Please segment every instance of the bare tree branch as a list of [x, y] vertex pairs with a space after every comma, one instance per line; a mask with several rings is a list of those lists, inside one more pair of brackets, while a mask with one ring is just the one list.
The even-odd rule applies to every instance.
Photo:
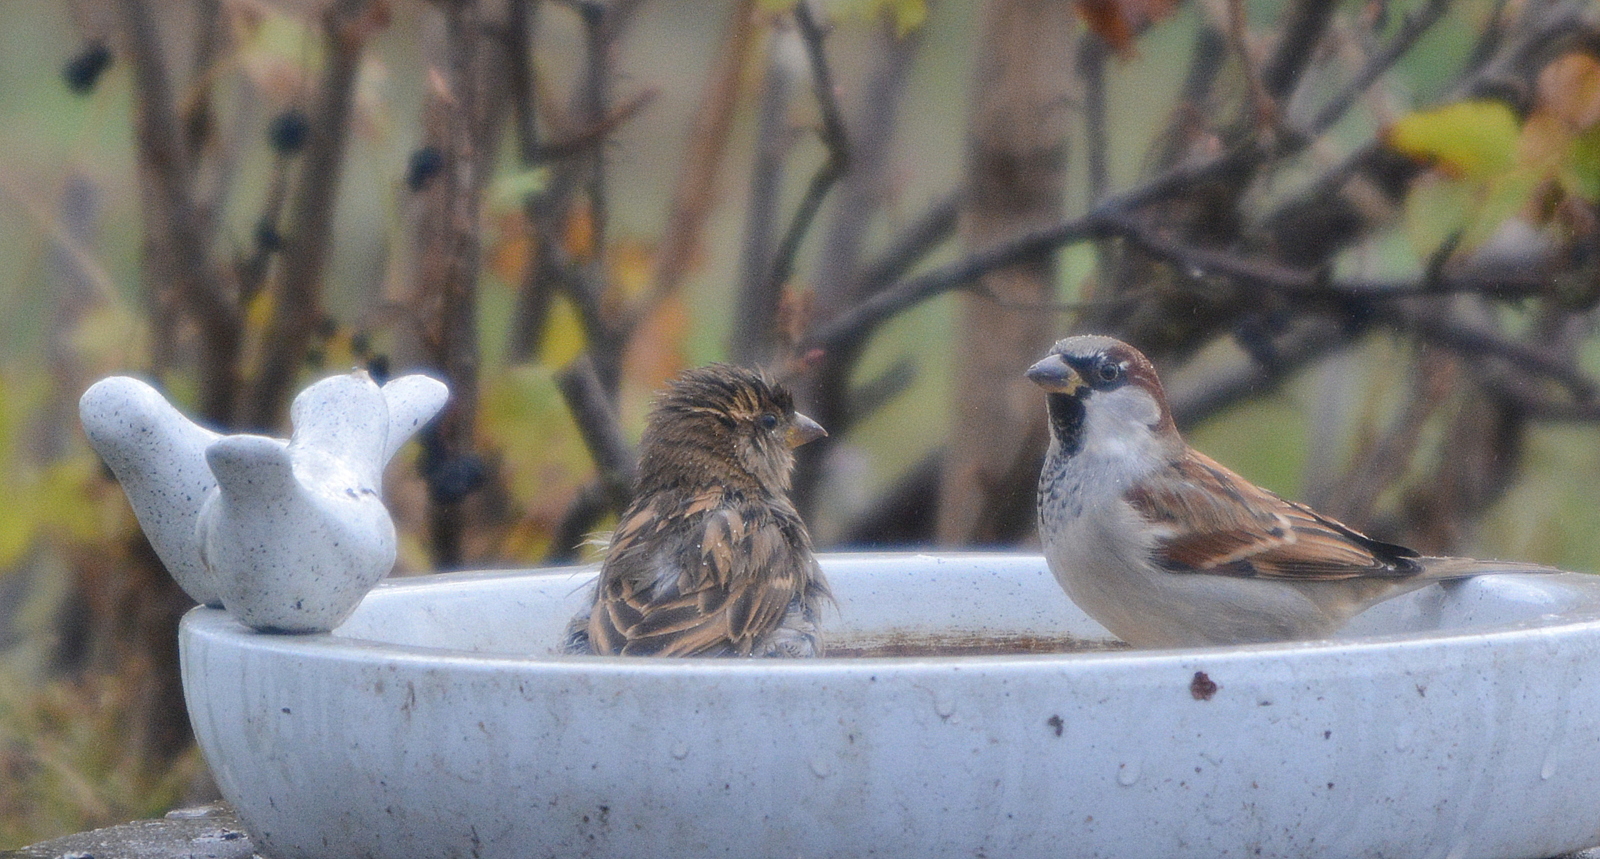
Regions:
[[607, 506], [616, 511], [622, 510], [630, 500], [637, 477], [637, 462], [635, 453], [625, 439], [615, 408], [596, 374], [591, 359], [586, 354], [580, 356], [556, 375], [556, 380], [586, 446], [595, 462]]
[[800, 347], [802, 353], [819, 350], [825, 353], [857, 344], [895, 315], [926, 300], [951, 291], [964, 288], [986, 273], [1013, 265], [1064, 246], [1103, 235], [1105, 230], [1092, 218], [1083, 218], [1035, 230], [920, 275], [914, 276], [876, 294], [810, 334]]
[[147, 173], [156, 206], [147, 225], [161, 258], [170, 263], [173, 284], [185, 311], [193, 315], [201, 333], [204, 355], [198, 363], [201, 393], [200, 416], [216, 425], [231, 425], [238, 385], [238, 362], [241, 343], [239, 309], [222, 271], [210, 260], [213, 227], [202, 215], [194, 195], [188, 148], [180, 128], [175, 99], [156, 24], [144, 0], [119, 0], [118, 4], [137, 95], [137, 136], [141, 165]]
[[1561, 385], [1580, 403], [1593, 402], [1600, 388], [1600, 384], [1579, 369], [1571, 357], [1553, 357], [1537, 347], [1505, 338], [1490, 330], [1474, 327], [1452, 320], [1432, 303], [1424, 305], [1412, 300], [1396, 305], [1394, 314], [1385, 314], [1383, 318], [1421, 339], [1470, 357], [1492, 356], [1510, 363], [1523, 373], [1546, 378]]
[[[1275, 128], [1278, 124], [1280, 116], [1277, 93], [1269, 91], [1262, 71], [1257, 65], [1250, 46], [1247, 17], [1242, 0], [1226, 0], [1227, 30], [1228, 41], [1243, 70], [1249, 96], [1250, 117], [1243, 125], [1247, 128]], [[1332, 4], [1316, 4], [1331, 9]], [[1281, 51], [1276, 58], [1284, 57]]]
[[624, 318], [619, 328], [627, 337], [679, 288], [700, 243], [700, 236], [713, 205], [715, 179], [724, 158], [737, 99], [740, 76], [755, 41], [754, 0], [736, 0], [729, 11], [715, 66], [703, 90], [686, 147], [686, 153], [655, 259], [650, 290]]
[[777, 30], [770, 39], [767, 63], [757, 108], [755, 152], [744, 219], [744, 236], [741, 244], [739, 281], [728, 350], [731, 360], [745, 365], [765, 361], [774, 339], [773, 324], [780, 298], [781, 284], [775, 289], [770, 278], [775, 252], [775, 232], [788, 151], [793, 140], [787, 117], [795, 75], [784, 48], [785, 31]]
[[[823, 44], [825, 34], [814, 16], [808, 0], [802, 0], [794, 6], [794, 20], [808, 59], [813, 91], [821, 117], [820, 138], [827, 152], [824, 162], [812, 176], [805, 193], [769, 257], [762, 243], [765, 238], [752, 227], [752, 242], [746, 247], [753, 280], [748, 282], [739, 299], [732, 352], [735, 362], [756, 363], [769, 359], [773, 338], [769, 323], [776, 318], [783, 289], [791, 277], [800, 248], [826, 196], [849, 168], [849, 146]], [[781, 175], [781, 164], [769, 164], [756, 175], [773, 186], [767, 190], [775, 196]], [[779, 71], [782, 59], [775, 59], [774, 72]], [[781, 151], [768, 153], [768, 157], [781, 158]], [[752, 211], [752, 220], [760, 214]]]
[[263, 430], [273, 428], [281, 421], [311, 336], [322, 313], [322, 277], [331, 244], [333, 216], [338, 193], [361, 58], [371, 24], [365, 20], [369, 0], [341, 0], [328, 8], [324, 22], [326, 65], [318, 91], [320, 99], [310, 115], [309, 136], [288, 214], [273, 314], [263, 337], [263, 351], [251, 394], [242, 407], [243, 425]]
[[954, 235], [957, 227], [962, 196], [961, 192], [953, 192], [934, 201], [898, 235], [892, 239], [876, 260], [864, 266], [856, 281], [860, 284], [855, 293], [864, 296], [869, 296], [893, 284]]
[[1282, 104], [1290, 98], [1316, 53], [1315, 47], [1322, 39], [1339, 5], [1325, 0], [1296, 0], [1284, 15], [1284, 20], [1274, 52], [1261, 69], [1260, 78], [1265, 94], [1278, 104]]
[[1313, 319], [1296, 326], [1273, 344], [1273, 361], [1266, 362], [1248, 358], [1229, 367], [1208, 373], [1204, 380], [1191, 386], [1169, 386], [1169, 403], [1175, 420], [1180, 427], [1186, 429], [1202, 422], [1236, 404], [1267, 393], [1304, 368], [1350, 343], [1350, 328], [1339, 319]]
[[1098, 203], [1109, 191], [1109, 168], [1108, 159], [1109, 143], [1105, 71], [1108, 49], [1105, 41], [1092, 31], [1086, 31], [1079, 40], [1078, 55], [1078, 72], [1084, 86], [1083, 107], [1083, 125], [1085, 140], [1088, 195], [1091, 205]]
[[1389, 70], [1414, 47], [1417, 41], [1443, 17], [1450, 7], [1452, 0], [1429, 0], [1424, 7], [1409, 14], [1397, 33], [1382, 50], [1370, 57], [1367, 62], [1316, 114], [1299, 133], [1314, 138], [1323, 134], [1342, 118], [1360, 97], [1366, 92]]

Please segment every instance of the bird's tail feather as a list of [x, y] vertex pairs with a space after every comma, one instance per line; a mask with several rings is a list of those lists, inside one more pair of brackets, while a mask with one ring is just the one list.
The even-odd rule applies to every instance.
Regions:
[[1417, 559], [1423, 566], [1422, 577], [1431, 580], [1445, 580], [1465, 578], [1482, 575], [1507, 574], [1550, 574], [1564, 572], [1556, 568], [1528, 562], [1491, 560], [1453, 557], [1422, 557]]

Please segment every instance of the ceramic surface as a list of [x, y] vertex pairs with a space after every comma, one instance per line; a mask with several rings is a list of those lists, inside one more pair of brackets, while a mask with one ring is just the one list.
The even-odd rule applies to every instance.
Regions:
[[[1492, 577], [1412, 593], [1362, 616], [1346, 640], [1190, 650], [804, 660], [660, 660], [556, 655], [564, 623], [582, 600], [592, 569], [457, 575], [381, 584], [333, 634], [291, 637], [256, 634], [217, 610], [195, 609], [181, 626], [182, 664], [192, 722], [219, 784], [267, 855], [278, 857], [716, 857], [720, 856], [891, 857], [1487, 857], [1547, 856], [1600, 843], [1600, 584], [1584, 575]], [[1065, 599], [1039, 557], [1008, 555], [823, 555], [839, 604], [825, 620], [834, 647], [998, 639], [1019, 645], [1065, 634], [1095, 641], [1106, 634]]]
[[380, 497], [383, 467], [403, 443], [443, 406], [448, 393], [443, 383], [417, 374], [377, 385], [364, 370], [325, 378], [301, 391], [291, 406], [294, 435], [289, 441], [249, 434], [223, 436], [190, 422], [147, 383], [128, 377], [109, 377], [90, 387], [80, 399], [80, 416], [89, 440], [118, 478], [152, 546], [180, 586], [199, 603], [224, 607], [251, 628], [283, 632], [328, 631], [348, 616], [369, 589], [394, 566], [397, 534]]

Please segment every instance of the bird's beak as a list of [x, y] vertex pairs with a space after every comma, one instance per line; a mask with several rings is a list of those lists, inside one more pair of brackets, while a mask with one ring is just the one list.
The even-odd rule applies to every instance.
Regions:
[[786, 434], [786, 440], [790, 448], [796, 448], [809, 442], [828, 435], [827, 431], [816, 421], [800, 413], [796, 412], [792, 423]]
[[1052, 354], [1032, 365], [1026, 372], [1026, 378], [1047, 391], [1053, 393], [1060, 393], [1076, 396], [1089, 387], [1080, 374], [1058, 354]]

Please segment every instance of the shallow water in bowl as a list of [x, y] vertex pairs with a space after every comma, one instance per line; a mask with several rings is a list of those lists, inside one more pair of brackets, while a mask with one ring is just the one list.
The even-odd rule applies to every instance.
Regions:
[[1130, 648], [1123, 642], [1107, 639], [1088, 639], [1069, 636], [971, 636], [953, 637], [908, 635], [873, 641], [851, 641], [828, 644], [825, 656], [837, 658], [896, 658], [1084, 653], [1125, 650]]

